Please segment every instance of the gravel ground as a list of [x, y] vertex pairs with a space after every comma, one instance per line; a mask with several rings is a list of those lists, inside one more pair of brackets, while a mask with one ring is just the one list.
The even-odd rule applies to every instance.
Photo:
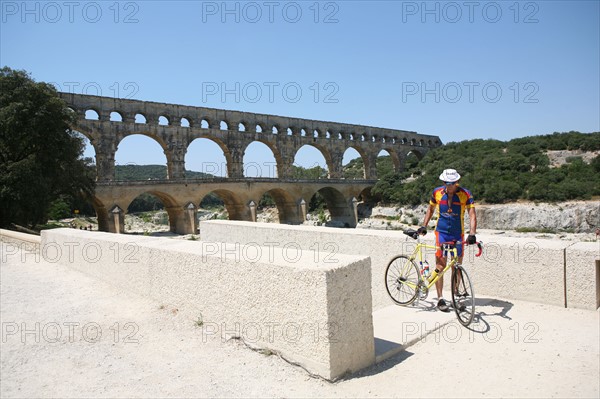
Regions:
[[37, 261], [33, 255], [6, 255], [2, 244], [1, 285], [0, 285], [2, 336], [0, 355], [0, 394], [1, 398], [58, 397], [72, 398], [87, 397], [398, 397], [600, 397], [599, 313], [517, 301], [495, 301], [478, 309], [484, 313], [475, 333], [451, 323], [388, 360], [335, 383], [311, 377], [302, 369], [289, 364], [275, 355], [264, 354], [251, 350], [238, 340], [224, 340], [219, 334], [211, 335], [195, 323], [200, 313], [181, 304], [158, 303], [118, 289], [60, 265]]

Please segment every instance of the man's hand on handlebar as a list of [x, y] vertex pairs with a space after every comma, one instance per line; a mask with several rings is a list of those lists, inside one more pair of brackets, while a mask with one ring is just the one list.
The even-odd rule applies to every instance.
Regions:
[[478, 248], [478, 253], [474, 256], [478, 257], [481, 256], [483, 248], [483, 244], [481, 241], [477, 242], [476, 237], [474, 234], [470, 234], [467, 236], [466, 245], [472, 245], [476, 244]]
[[426, 235], [427, 231], [427, 228], [425, 226], [421, 226], [417, 231], [417, 233], [420, 235], [424, 235], [422, 236]]
[[473, 235], [469, 234], [467, 238], [467, 242], [470, 246], [471, 245], [475, 244], [477, 240], [476, 241], [476, 237], [473, 233]]

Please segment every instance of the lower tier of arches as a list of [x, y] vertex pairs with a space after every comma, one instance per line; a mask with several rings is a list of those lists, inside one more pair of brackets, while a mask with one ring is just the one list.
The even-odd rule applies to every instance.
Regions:
[[139, 196], [146, 193], [156, 196], [163, 204], [169, 219], [170, 232], [181, 234], [193, 234], [197, 232], [197, 212], [202, 199], [211, 193], [216, 194], [223, 202], [231, 220], [256, 221], [258, 204], [265, 193], [270, 195], [277, 207], [280, 224], [300, 224], [305, 221], [309, 202], [317, 192], [323, 198], [330, 213], [332, 222], [344, 227], [356, 227], [358, 221], [357, 210], [357, 198], [367, 196], [375, 181], [338, 180], [296, 181], [274, 181], [267, 179], [247, 179], [236, 181], [231, 179], [217, 180], [213, 181], [199, 180], [132, 182], [115, 182], [98, 184], [92, 202], [98, 217], [99, 230], [108, 232], [125, 233], [125, 215], [130, 204]]

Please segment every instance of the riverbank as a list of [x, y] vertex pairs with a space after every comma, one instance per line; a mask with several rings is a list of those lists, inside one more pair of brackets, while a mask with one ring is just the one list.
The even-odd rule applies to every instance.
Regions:
[[[523, 202], [507, 204], [477, 205], [478, 231], [493, 234], [506, 234], [518, 237], [530, 237], [576, 241], [594, 241], [596, 237], [596, 229], [600, 227], [600, 201], [571, 201], [558, 204]], [[359, 203], [358, 214], [360, 219], [356, 228], [384, 230], [403, 230], [420, 226], [427, 208], [426, 205], [412, 206], [367, 206]], [[126, 214], [125, 224], [127, 233], [152, 235], [154, 234], [169, 235], [168, 214], [164, 210], [137, 214]], [[74, 219], [65, 219], [54, 223], [59, 226], [98, 229], [95, 217], [82, 217]], [[256, 221], [267, 223], [278, 223], [278, 214], [276, 206], [259, 209]], [[328, 225], [334, 227], [341, 227], [330, 221], [329, 214], [327, 210], [322, 214], [307, 214], [306, 225]], [[228, 219], [225, 209], [201, 209], [198, 214], [199, 220]], [[432, 230], [436, 222], [432, 220], [429, 226]], [[465, 226], [470, 225], [467, 216]]]

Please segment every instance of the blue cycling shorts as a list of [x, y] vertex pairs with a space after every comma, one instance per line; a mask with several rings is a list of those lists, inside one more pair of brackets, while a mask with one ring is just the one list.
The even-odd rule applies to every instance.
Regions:
[[463, 253], [463, 245], [464, 235], [458, 235], [458, 236], [451, 234], [435, 231], [436, 241], [436, 245], [438, 248], [436, 251], [436, 257], [441, 257], [444, 255], [440, 247], [442, 243], [445, 243], [455, 241], [455, 240], [460, 242], [456, 244], [457, 254], [460, 257]]

